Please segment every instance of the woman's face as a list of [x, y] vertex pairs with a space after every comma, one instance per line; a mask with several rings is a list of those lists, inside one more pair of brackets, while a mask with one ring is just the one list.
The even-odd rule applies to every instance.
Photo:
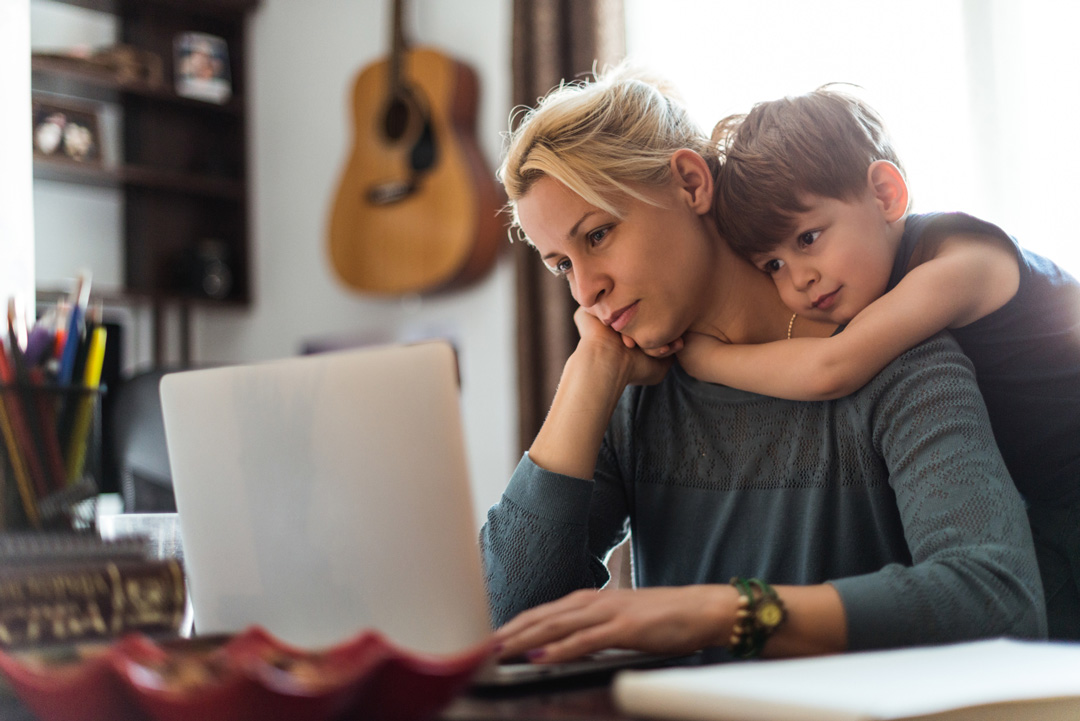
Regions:
[[707, 311], [708, 291], [716, 262], [715, 249], [718, 240], [699, 210], [700, 203], [682, 181], [674, 181], [649, 193], [660, 205], [656, 206], [628, 197], [622, 219], [590, 204], [560, 182], [545, 175], [516, 204], [521, 227], [551, 271], [567, 279], [573, 297], [586, 311], [617, 331], [633, 339], [641, 348], [658, 348], [678, 338]]

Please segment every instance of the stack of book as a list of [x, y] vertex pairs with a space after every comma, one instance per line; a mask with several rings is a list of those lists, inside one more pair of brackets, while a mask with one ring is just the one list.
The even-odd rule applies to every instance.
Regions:
[[136, 537], [105, 541], [90, 533], [0, 533], [0, 648], [13, 649], [115, 638], [133, 630], [151, 636], [176, 636], [185, 619], [186, 592], [183, 569], [179, 560], [150, 558], [147, 540]]

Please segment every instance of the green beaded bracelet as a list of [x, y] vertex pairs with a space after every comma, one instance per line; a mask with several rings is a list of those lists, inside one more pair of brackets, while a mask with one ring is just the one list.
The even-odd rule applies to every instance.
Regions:
[[741, 577], [733, 577], [730, 582], [739, 594], [739, 601], [728, 647], [732, 654], [740, 658], [752, 658], [760, 655], [767, 640], [786, 619], [786, 610], [776, 591], [768, 584], [757, 578], [745, 579]]

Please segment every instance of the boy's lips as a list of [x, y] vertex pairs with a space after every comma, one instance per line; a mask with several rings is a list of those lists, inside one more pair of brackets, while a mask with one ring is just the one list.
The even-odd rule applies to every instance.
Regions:
[[840, 288], [839, 288], [829, 293], [819, 296], [811, 302], [813, 308], [819, 310], [828, 310], [835, 302]]
[[638, 303], [636, 300], [634, 303], [618, 310], [608, 317], [603, 320], [603, 322], [617, 332], [621, 332], [632, 319], [636, 312]]

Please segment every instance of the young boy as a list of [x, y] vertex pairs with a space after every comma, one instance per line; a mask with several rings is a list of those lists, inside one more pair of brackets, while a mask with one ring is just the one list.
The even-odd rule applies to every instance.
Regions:
[[[961, 213], [908, 215], [908, 189], [902, 167], [877, 113], [860, 100], [827, 87], [806, 95], [757, 104], [748, 115], [724, 119], [714, 133], [724, 159], [717, 181], [715, 212], [719, 229], [732, 246], [775, 280], [780, 296], [793, 312], [787, 328], [788, 340], [754, 346], [728, 345], [707, 336], [690, 335], [678, 357], [685, 369], [697, 378], [767, 395], [799, 400], [840, 398], [862, 386], [902, 352], [948, 328], [972, 360], [1002, 455], [1019, 490], [1026, 498], [1047, 599], [1051, 638], [1080, 638], [1080, 283], [1052, 262], [1022, 248], [999, 227]], [[800, 338], [798, 321], [803, 317], [847, 327], [827, 338]]]

